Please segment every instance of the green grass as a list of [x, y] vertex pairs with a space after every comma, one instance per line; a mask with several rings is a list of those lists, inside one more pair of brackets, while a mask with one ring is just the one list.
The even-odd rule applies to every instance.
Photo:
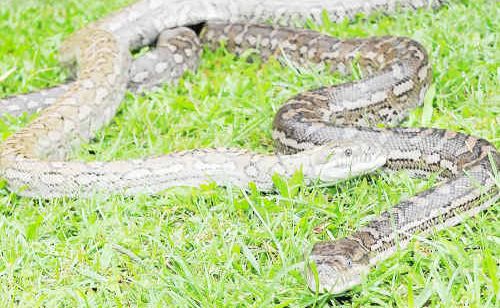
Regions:
[[[303, 306], [342, 305], [499, 307], [499, 281], [500, 240], [498, 205], [460, 225], [426, 237], [418, 236], [410, 246], [374, 269], [362, 284], [343, 296], [317, 295], [307, 289], [302, 273], [302, 254], [316, 241], [345, 236], [361, 226], [369, 219], [403, 199], [431, 186], [433, 181], [412, 181], [404, 172], [358, 178], [328, 188], [304, 187], [300, 176], [289, 181], [277, 180], [278, 192], [270, 195], [208, 185], [195, 189], [177, 188], [155, 196], [96, 198], [85, 200], [62, 199], [46, 201], [18, 197], [1, 188], [0, 195], [0, 300], [2, 306], [161, 306], [166, 304], [184, 306]], [[199, 147], [234, 146], [265, 152], [272, 152], [271, 125], [273, 115], [286, 98], [305, 89], [345, 80], [308, 69], [283, 68], [277, 62], [249, 64], [220, 49], [213, 53], [205, 53], [199, 72], [187, 74], [177, 86], [168, 86], [142, 97], [128, 96], [113, 124], [102, 131], [96, 141], [83, 147], [73, 155], [82, 160], [108, 160], [143, 156]], [[392, 17], [379, 15], [346, 23], [312, 27], [342, 37], [395, 34], [409, 36], [421, 42], [429, 51], [433, 65], [435, 94], [427, 99], [426, 107], [415, 110], [403, 125], [447, 128], [486, 138], [499, 147], [500, 58], [498, 40], [500, 5], [493, 0], [455, 1], [440, 10], [402, 13]], [[70, 33], [126, 4], [129, 0], [88, 1], [25, 0], [4, 2], [0, 8], [0, 97], [31, 91], [61, 83], [66, 75], [57, 63], [57, 47]], [[0, 120], [0, 132], [4, 138], [25, 124], [30, 116]]]

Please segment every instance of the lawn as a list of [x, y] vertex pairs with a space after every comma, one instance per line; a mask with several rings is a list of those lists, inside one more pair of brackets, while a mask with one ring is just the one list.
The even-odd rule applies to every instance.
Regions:
[[[197, 188], [175, 188], [154, 196], [140, 195], [134, 198], [96, 196], [90, 199], [60, 199], [48, 201], [18, 197], [0, 186], [0, 301], [2, 306], [224, 306], [306, 306], [339, 305], [366, 306], [454, 306], [498, 307], [500, 302], [499, 266], [500, 240], [498, 204], [460, 225], [426, 237], [417, 236], [409, 247], [373, 269], [361, 285], [340, 296], [314, 294], [307, 288], [302, 272], [302, 256], [316, 241], [348, 235], [379, 213], [406, 198], [433, 185], [433, 181], [411, 180], [405, 172], [393, 174], [382, 173], [350, 180], [329, 188], [305, 186], [299, 175], [288, 181], [276, 179], [277, 193], [269, 194], [207, 184]], [[143, 96], [128, 95], [113, 123], [101, 132], [95, 140], [73, 153], [73, 158], [84, 160], [108, 160], [147, 156], [192, 148], [226, 146], [246, 148], [262, 152], [272, 152], [271, 125], [274, 113], [287, 98], [303, 90], [348, 80], [309, 68], [281, 67], [277, 61], [248, 63], [222, 50], [204, 53], [199, 71], [185, 74], [177, 86], [166, 85], [161, 89]], [[433, 88], [424, 108], [415, 109], [402, 126], [447, 128], [485, 138], [500, 148], [499, 114], [500, 108], [499, 2], [491, 0], [455, 0], [439, 10], [400, 13], [393, 16], [358, 17], [353, 23], [307, 25], [335, 36], [348, 37], [395, 34], [413, 37], [428, 49], [434, 69]], [[32, 91], [61, 83], [68, 74], [57, 63], [57, 48], [70, 33], [130, 2], [126, 0], [36, 0], [8, 1], [0, 3], [0, 97]], [[0, 119], [0, 132], [3, 139], [27, 123], [33, 116]]]

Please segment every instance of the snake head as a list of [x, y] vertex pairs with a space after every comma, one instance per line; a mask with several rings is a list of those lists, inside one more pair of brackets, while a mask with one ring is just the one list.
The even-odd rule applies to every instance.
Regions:
[[304, 171], [305, 175], [310, 178], [315, 178], [327, 183], [331, 183], [351, 177], [371, 172], [381, 167], [386, 163], [387, 155], [383, 148], [371, 142], [363, 141], [356, 142], [346, 141], [341, 142], [332, 142], [301, 153], [308, 157], [308, 166], [305, 166]]
[[309, 257], [308, 266], [306, 270], [306, 278], [310, 289], [321, 293], [326, 292], [336, 294], [341, 293], [361, 283], [363, 276], [369, 271], [369, 262], [368, 251], [359, 244], [355, 239], [345, 238], [334, 241], [320, 242], [315, 245]]

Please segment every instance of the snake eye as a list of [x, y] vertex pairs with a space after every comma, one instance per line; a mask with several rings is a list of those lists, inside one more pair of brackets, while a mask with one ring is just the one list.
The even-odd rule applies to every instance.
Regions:
[[344, 152], [345, 156], [350, 157], [352, 154], [352, 150], [351, 148], [347, 148]]
[[349, 258], [347, 258], [346, 263], [348, 267], [352, 267], [352, 260]]

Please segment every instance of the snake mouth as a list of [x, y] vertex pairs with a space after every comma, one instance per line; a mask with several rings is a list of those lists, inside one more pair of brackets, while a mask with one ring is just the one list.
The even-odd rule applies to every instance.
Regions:
[[319, 293], [324, 293], [339, 294], [344, 293], [362, 282], [361, 274], [357, 271], [347, 271], [342, 269], [334, 263], [331, 258], [324, 256], [311, 255], [306, 265], [305, 274], [308, 286], [311, 291]]
[[334, 166], [324, 166], [318, 171], [319, 179], [324, 183], [336, 183], [346, 179], [365, 174], [373, 172], [385, 165], [386, 161], [386, 157], [380, 156], [368, 161], [363, 162], [349, 163], [348, 165]]

